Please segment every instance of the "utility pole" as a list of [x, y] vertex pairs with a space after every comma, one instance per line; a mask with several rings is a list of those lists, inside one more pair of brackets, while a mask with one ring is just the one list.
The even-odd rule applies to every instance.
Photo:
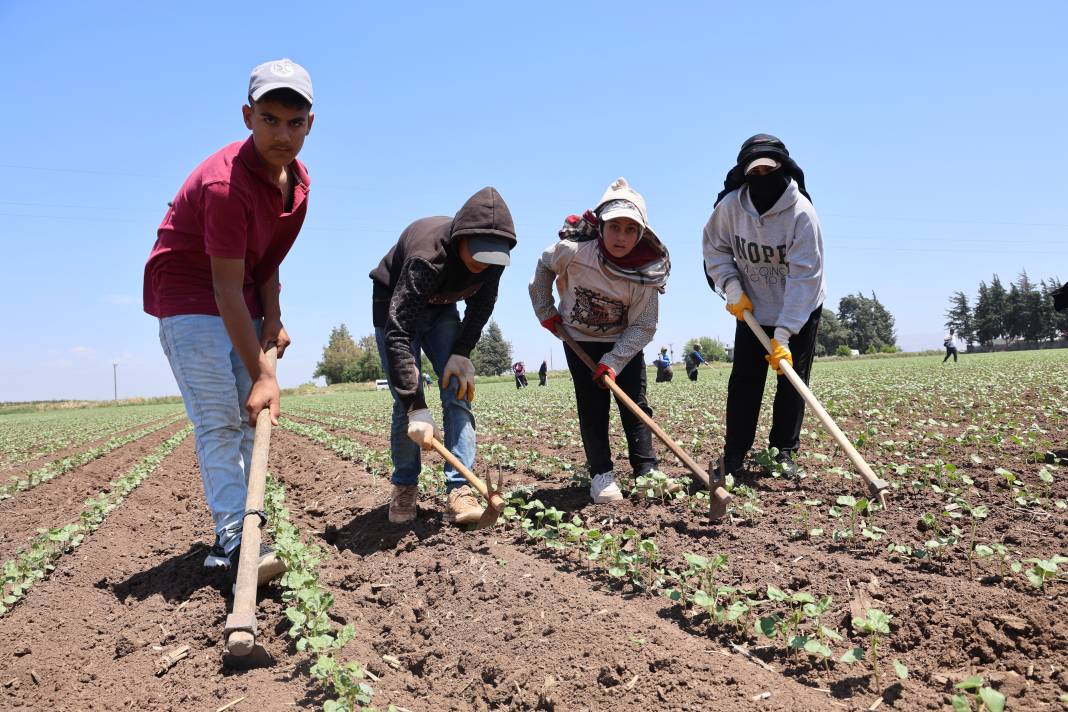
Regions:
[[117, 401], [117, 362], [113, 362], [113, 386], [114, 390], [113, 395], [113, 400]]

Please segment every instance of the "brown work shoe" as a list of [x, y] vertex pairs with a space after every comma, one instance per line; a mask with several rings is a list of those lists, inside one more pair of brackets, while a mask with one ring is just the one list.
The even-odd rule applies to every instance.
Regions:
[[478, 522], [484, 512], [484, 508], [480, 504], [473, 490], [469, 486], [465, 485], [454, 489], [449, 493], [448, 498], [445, 517], [447, 522], [460, 525]]
[[394, 485], [389, 506], [388, 518], [391, 523], [404, 523], [414, 520], [417, 514], [417, 507], [418, 489], [417, 485]]

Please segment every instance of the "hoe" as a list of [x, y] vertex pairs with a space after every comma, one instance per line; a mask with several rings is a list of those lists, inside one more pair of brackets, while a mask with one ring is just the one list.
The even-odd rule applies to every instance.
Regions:
[[[612, 379], [603, 378], [602, 381], [616, 397], [617, 401], [623, 404], [651, 430], [693, 474], [698, 477], [710, 491], [710, 517], [714, 522], [724, 518], [731, 495], [718, 483], [713, 483], [707, 472], [692, 458], [630, 398], [623, 391]], [[570, 348], [592, 371], [596, 371], [597, 365], [561, 326], [557, 330], [563, 340]]]
[[[242, 542], [234, 593], [233, 610], [226, 618], [224, 630], [225, 645], [224, 664], [229, 667], [247, 668], [273, 664], [273, 656], [257, 641], [256, 603], [259, 553], [261, 541], [261, 528], [267, 519], [263, 507], [272, 422], [269, 409], [263, 409], [257, 419], [250, 472], [248, 481], [242, 533]], [[275, 367], [277, 355], [276, 347], [272, 344], [266, 352], [269, 363]]]
[[503, 473], [499, 475], [496, 488], [492, 488], [492, 479], [489, 486], [475, 475], [436, 438], [432, 438], [431, 443], [434, 450], [439, 454], [463, 476], [467, 481], [487, 502], [487, 507], [474, 528], [479, 529], [489, 527], [495, 523], [507, 505], [501, 494], [503, 483]]
[[[881, 506], [886, 507], [886, 492], [889, 487], [887, 482], [877, 477], [870, 467], [830, 416], [816, 397], [788, 362], [780, 362], [781, 369], [786, 377], [817, 416], [866, 481], [872, 496], [878, 498]], [[744, 316], [746, 322], [761, 343], [770, 354], [773, 350], [770, 340], [751, 312], [746, 309]]]

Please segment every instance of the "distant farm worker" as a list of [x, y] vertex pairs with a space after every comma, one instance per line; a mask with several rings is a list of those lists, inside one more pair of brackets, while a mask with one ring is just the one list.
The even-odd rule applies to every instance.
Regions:
[[673, 378], [673, 371], [671, 367], [671, 360], [669, 356], [667, 347], [662, 347], [658, 356], [653, 362], [657, 370], [656, 383], [665, 382], [670, 382]]
[[[725, 292], [728, 311], [737, 318], [734, 359], [728, 386], [724, 459], [726, 474], [739, 470], [754, 441], [768, 365], [778, 373], [769, 445], [779, 450], [778, 461], [787, 476], [797, 477], [796, 460], [805, 401], [781, 373], [780, 362], [786, 360], [803, 380], [808, 383], [825, 292], [823, 245], [819, 221], [806, 190], [803, 172], [777, 137], [759, 133], [743, 143], [735, 165], [728, 173], [704, 232], [703, 246], [706, 275], [710, 285]], [[750, 311], [772, 341], [773, 353], [769, 355], [743, 319], [743, 312]]]
[[[226, 568], [236, 576], [256, 417], [266, 407], [275, 423], [280, 409], [280, 389], [263, 350], [275, 343], [279, 359], [291, 342], [281, 320], [279, 267], [297, 237], [307, 213], [310, 180], [305, 166], [296, 159], [313, 124], [311, 79], [307, 71], [287, 58], [258, 65], [252, 72], [242, 117], [251, 137], [225, 146], [202, 162], [186, 179], [164, 216], [144, 271], [144, 311], [159, 318], [160, 339], [193, 425], [202, 483], [217, 537], [204, 566]], [[285, 568], [265, 544], [259, 560], [260, 584], [280, 574]]]
[[526, 372], [524, 362], [520, 361], [513, 364], [512, 368], [516, 383], [517, 389], [524, 388], [529, 385], [525, 374]]
[[695, 382], [698, 380], [698, 369], [700, 365], [707, 365], [707, 361], [703, 357], [701, 353], [701, 345], [695, 342], [684, 360], [684, 364], [689, 380]]
[[954, 331], [952, 327], [944, 338], [943, 343], [946, 353], [942, 363], [945, 364], [952, 355], [955, 364], [958, 360], [958, 352], [955, 344], [956, 339]]
[[[575, 388], [581, 434], [591, 480], [591, 497], [596, 504], [624, 498], [615, 480], [609, 440], [610, 395], [601, 381], [612, 378], [644, 412], [651, 415], [646, 396], [646, 371], [642, 349], [652, 340], [657, 326], [659, 296], [666, 287], [670, 269], [669, 253], [649, 225], [644, 198], [621, 178], [610, 184], [594, 211], [569, 218], [559, 233], [560, 241], [547, 248], [540, 257], [529, 289], [534, 311], [544, 327], [554, 334], [563, 328], [598, 365], [594, 374], [565, 343], [564, 350]], [[619, 411], [627, 440], [630, 464], [636, 476], [644, 475], [658, 466], [649, 428], [619, 402]], [[554, 279], [559, 293], [559, 305], [554, 302], [552, 289]]]
[[[389, 522], [404, 523], [416, 518], [421, 455], [420, 449], [430, 450], [432, 438], [442, 438], [426, 402], [420, 376], [420, 351], [425, 353], [438, 377], [444, 424], [444, 444], [468, 469], [473, 467], [476, 454], [476, 432], [471, 406], [475, 393], [475, 369], [469, 357], [494, 309], [501, 277], [517, 241], [511, 213], [498, 191], [488, 186], [470, 197], [454, 217], [430, 217], [416, 220], [403, 231], [398, 241], [370, 274], [373, 284], [372, 315], [380, 358], [394, 400], [390, 440], [393, 465], [393, 487], [388, 513]], [[475, 523], [484, 511], [473, 491], [452, 465], [446, 465], [446, 521], [457, 524]], [[456, 304], [461, 300], [467, 303], [462, 320]]]
[[548, 372], [547, 362], [543, 360], [540, 367], [538, 372], [539, 376], [539, 387], [546, 386], [547, 384], [547, 370]]

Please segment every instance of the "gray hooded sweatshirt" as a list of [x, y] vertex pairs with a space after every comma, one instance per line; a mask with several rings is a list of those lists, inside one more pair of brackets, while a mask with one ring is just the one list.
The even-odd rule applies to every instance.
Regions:
[[706, 275], [722, 291], [731, 280], [739, 280], [742, 289], [752, 301], [754, 318], [762, 325], [786, 328], [792, 335], [799, 332], [811, 314], [825, 299], [822, 234], [818, 218], [810, 201], [801, 194], [795, 181], [791, 180], [789, 186], [773, 207], [760, 216], [753, 206], [746, 185], [729, 194], [717, 205], [704, 230], [703, 249]]

